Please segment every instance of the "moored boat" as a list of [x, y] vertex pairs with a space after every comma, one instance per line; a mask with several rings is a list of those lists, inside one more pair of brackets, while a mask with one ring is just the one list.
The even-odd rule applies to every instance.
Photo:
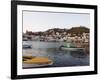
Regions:
[[65, 50], [74, 51], [80, 50], [84, 50], [84, 48], [71, 48], [65, 47], [61, 47], [61, 50]]
[[78, 47], [74, 47], [76, 46], [72, 43], [68, 42], [67, 43], [61, 46], [60, 47], [61, 50], [65, 50], [74, 51], [80, 50], [84, 50], [84, 48]]
[[28, 67], [35, 67], [48, 66], [53, 64], [53, 61], [48, 58], [44, 57], [40, 57], [30, 56], [24, 56], [23, 59], [23, 66], [27, 68]]
[[32, 45], [23, 45], [23, 48], [26, 49], [32, 48]]

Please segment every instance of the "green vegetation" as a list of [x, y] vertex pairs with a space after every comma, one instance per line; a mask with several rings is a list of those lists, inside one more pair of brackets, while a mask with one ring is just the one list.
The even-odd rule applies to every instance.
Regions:
[[79, 26], [81, 27], [73, 27], [67, 31], [68, 33], [75, 34], [80, 34], [85, 33], [89, 33], [89, 29], [83, 26]]

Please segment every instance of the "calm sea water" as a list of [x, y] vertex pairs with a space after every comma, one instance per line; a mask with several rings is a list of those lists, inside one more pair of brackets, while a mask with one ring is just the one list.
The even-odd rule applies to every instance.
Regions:
[[[32, 41], [23, 41], [23, 44], [28, 44], [32, 45], [32, 49], [23, 49], [23, 56], [39, 56], [46, 57], [52, 60], [53, 62], [53, 64], [45, 67], [60, 67], [75, 66], [88, 66], [89, 64], [89, 54], [82, 51], [83, 50], [77, 51], [72, 51], [60, 50], [59, 47], [65, 43], [63, 42], [46, 42]], [[27, 65], [27, 66], [23, 64], [23, 68], [36, 67], [33, 65]]]

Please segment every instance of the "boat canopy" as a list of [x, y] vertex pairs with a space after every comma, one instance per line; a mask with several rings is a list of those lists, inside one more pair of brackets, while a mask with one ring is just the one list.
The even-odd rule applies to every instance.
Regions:
[[73, 43], [67, 42], [64, 44], [65, 47], [70, 48], [75, 47], [75, 45]]

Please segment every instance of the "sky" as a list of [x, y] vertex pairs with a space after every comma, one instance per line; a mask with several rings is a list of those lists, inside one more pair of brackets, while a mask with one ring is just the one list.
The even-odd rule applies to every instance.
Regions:
[[80, 26], [85, 26], [89, 28], [90, 26], [89, 27], [90, 23], [90, 16], [89, 14], [71, 13], [66, 13], [68, 12], [64, 13], [62, 13], [56, 12], [58, 13], [52, 12], [46, 12], [32, 11], [23, 11], [23, 32], [26, 32], [26, 30], [34, 32], [45, 31], [49, 29], [55, 28], [59, 28], [63, 29], [65, 28], [67, 29], [78, 26], [82, 25]]

